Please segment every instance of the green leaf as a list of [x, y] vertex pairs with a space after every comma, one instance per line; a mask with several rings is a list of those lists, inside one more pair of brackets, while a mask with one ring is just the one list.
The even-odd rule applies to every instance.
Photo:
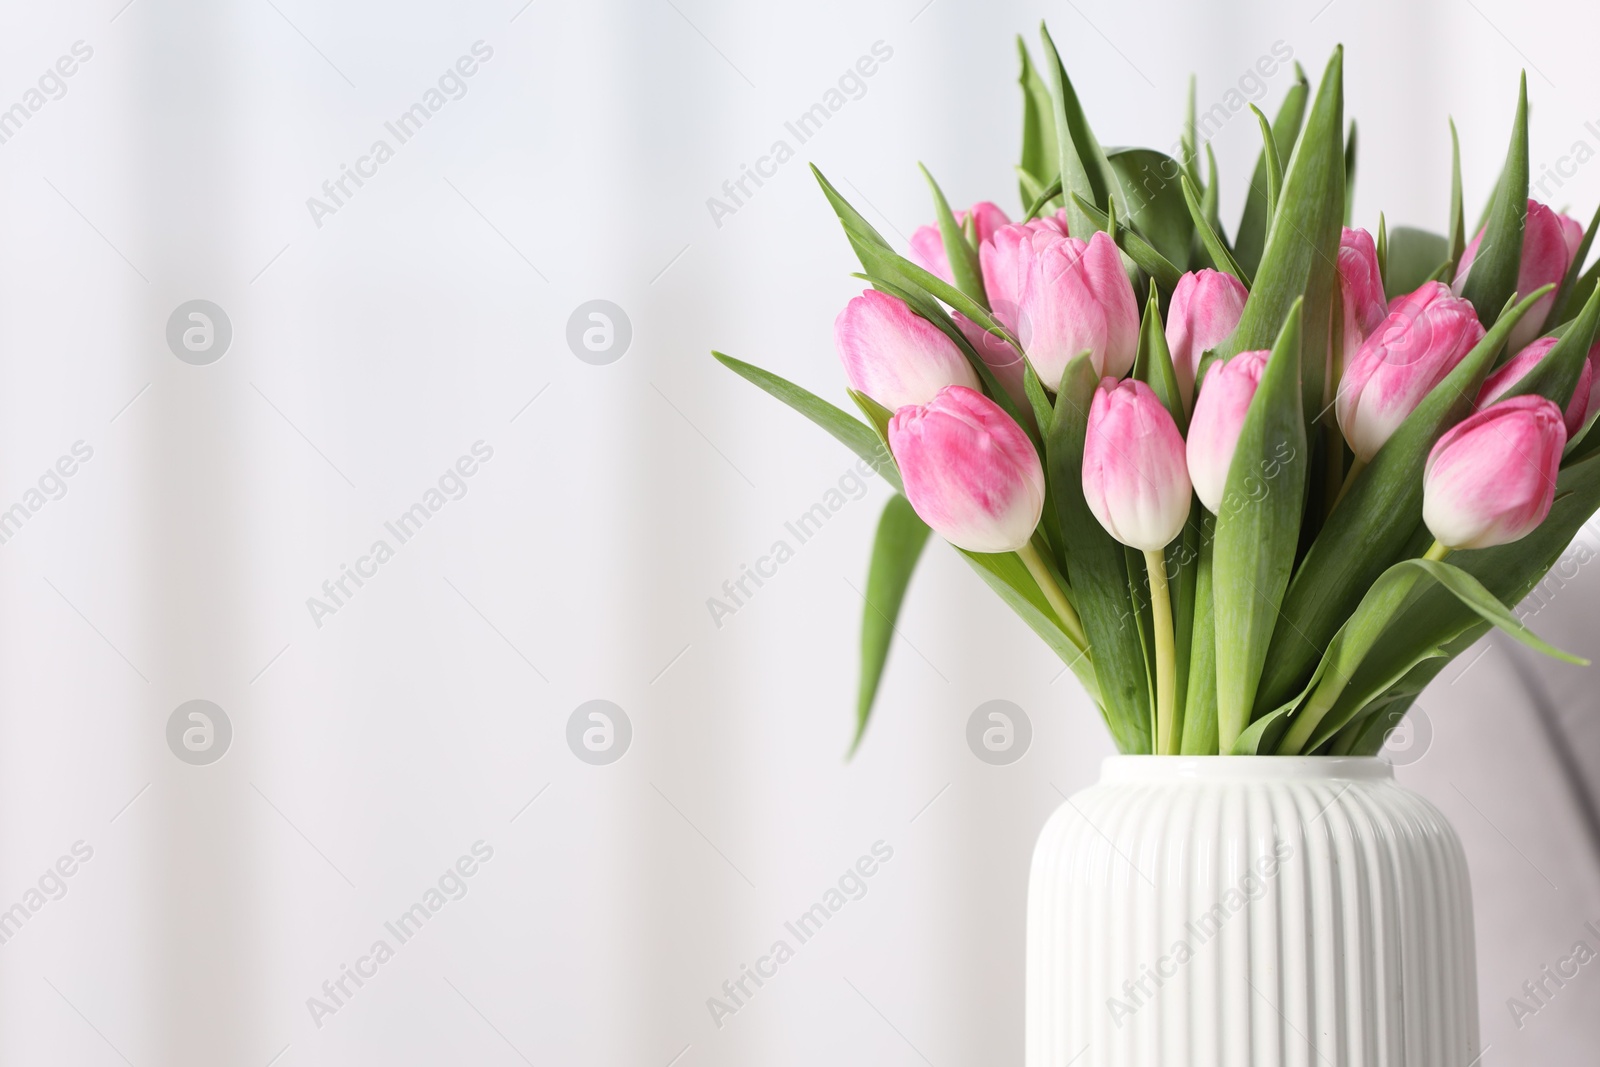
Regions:
[[1227, 754], [1237, 756], [1257, 756], [1273, 753], [1288, 723], [1286, 717], [1294, 707], [1294, 703], [1288, 703], [1256, 719], [1235, 741]]
[[919, 163], [919, 168], [927, 181], [934, 197], [936, 217], [954, 282], [959, 290], [985, 309], [989, 307], [983, 281], [977, 248], [967, 242], [942, 191], [926, 166]]
[[902, 488], [899, 472], [892, 458], [874, 430], [801, 387], [763, 369], [718, 352], [712, 352], [713, 357], [722, 364], [800, 413], [825, 430], [867, 462], [897, 491]]
[[[1441, 586], [1471, 611], [1522, 643], [1561, 660], [1580, 665], [1587, 663], [1544, 642], [1526, 627], [1471, 574], [1447, 563], [1429, 559], [1410, 559], [1393, 565], [1367, 590], [1358, 608], [1332, 639], [1317, 672], [1318, 680], [1305, 707], [1296, 717], [1279, 751], [1288, 756], [1316, 750], [1362, 708], [1364, 702], [1350, 701], [1341, 720], [1330, 714], [1362, 662], [1385, 635], [1420, 579], [1425, 576]], [[1387, 688], [1423, 660], [1443, 655], [1442, 650], [1425, 647], [1382, 688]]]
[[1197, 186], [1201, 184], [1201, 177], [1198, 167], [1199, 158], [1196, 114], [1197, 80], [1192, 73], [1189, 80], [1184, 123], [1180, 139], [1181, 162], [1185, 171]]
[[1447, 243], [1449, 272], [1452, 280], [1463, 254], [1467, 240], [1464, 219], [1464, 207], [1459, 136], [1452, 118], [1449, 123], [1452, 143], [1452, 175], [1449, 238]]
[[1134, 379], [1146, 383], [1172, 415], [1180, 432], [1186, 432], [1188, 418], [1164, 332], [1159, 306], [1159, 296], [1154, 282], [1152, 284], [1140, 328], [1136, 358], [1131, 374]]
[[1387, 297], [1388, 258], [1389, 254], [1389, 238], [1386, 217], [1383, 212], [1380, 212], [1378, 230], [1375, 243], [1375, 252], [1379, 268], [1380, 278], [1385, 287], [1385, 292]]
[[1358, 142], [1356, 121], [1352, 120], [1349, 125], [1349, 131], [1345, 146], [1345, 189], [1343, 225], [1350, 226], [1353, 218], [1353, 211]]
[[1545, 286], [1509, 309], [1445, 379], [1421, 401], [1355, 480], [1326, 521], [1291, 582], [1282, 606], [1282, 621], [1275, 631], [1257, 703], [1257, 711], [1277, 706], [1302, 685], [1340, 625], [1354, 611], [1363, 592], [1391, 565], [1401, 559], [1421, 521], [1423, 470], [1428, 453], [1440, 436], [1470, 411], [1482, 383], [1511, 330], [1533, 304], [1553, 287]]
[[849, 750], [852, 756], [864, 736], [896, 629], [896, 622], [913, 573], [929, 537], [930, 529], [915, 513], [906, 499], [898, 493], [889, 498], [881, 515], [874, 540], [867, 582], [861, 632], [861, 672], [858, 694], [856, 731]]
[[1517, 109], [1506, 164], [1490, 210], [1483, 237], [1461, 294], [1474, 305], [1481, 321], [1487, 326], [1493, 323], [1493, 317], [1517, 290], [1527, 212], [1529, 173], [1528, 107], [1525, 72], [1521, 79]]
[[1305, 422], [1312, 423], [1321, 411], [1329, 338], [1332, 294], [1337, 284], [1336, 268], [1344, 207], [1344, 172], [1342, 51], [1339, 47], [1331, 56], [1301, 135], [1286, 166], [1277, 220], [1267, 237], [1256, 279], [1237, 330], [1217, 351], [1224, 359], [1243, 351], [1271, 348], [1296, 301], [1304, 299], [1301, 384]]
[[1194, 225], [1195, 232], [1211, 261], [1214, 268], [1234, 276], [1248, 289], [1251, 284], [1250, 278], [1233, 258], [1222, 238], [1206, 217], [1206, 212], [1187, 176], [1181, 176], [1180, 181], [1183, 194]]
[[[1114, 199], [1118, 214], [1128, 215], [1127, 205], [1116, 176], [1099, 142], [1095, 137], [1047, 28], [1041, 23], [1040, 32], [1044, 47], [1044, 61], [1053, 87], [1052, 100], [1059, 154], [1059, 170], [1065, 194], [1076, 194], [1104, 210]], [[1096, 229], [1067, 195], [1066, 206], [1070, 236], [1087, 241]]]
[[1177, 179], [1182, 172], [1181, 165], [1169, 156], [1150, 149], [1121, 149], [1109, 152], [1108, 159], [1128, 196], [1130, 214], [1119, 219], [1119, 229], [1131, 228], [1173, 264], [1187, 265], [1193, 238], [1192, 222]]
[[1449, 243], [1447, 238], [1419, 229], [1401, 226], [1389, 231], [1384, 275], [1385, 295], [1391, 300], [1398, 296], [1411, 293], [1427, 281], [1436, 277], [1442, 266], [1448, 266]]
[[1023, 176], [1021, 202], [1028, 205], [1044, 189], [1055, 183], [1058, 187], [1055, 196], [1059, 196], [1059, 155], [1053, 106], [1048, 87], [1034, 66], [1023, 38], [1019, 34], [1017, 41], [1020, 64], [1019, 82], [1023, 97], [1023, 129], [1019, 176]]
[[1563, 412], [1572, 398], [1600, 325], [1600, 290], [1596, 290], [1587, 301], [1577, 319], [1572, 322], [1549, 352], [1531, 369], [1501, 395], [1502, 399], [1523, 395], [1539, 395], [1553, 401]]
[[1067, 575], [1077, 599], [1076, 603], [1093, 656], [1103, 709], [1120, 752], [1145, 754], [1152, 751], [1151, 715], [1144, 655], [1133, 616], [1138, 609], [1129, 596], [1129, 576], [1122, 547], [1097, 522], [1084, 497], [1081, 476], [1089, 407], [1099, 380], [1088, 353], [1082, 353], [1070, 360], [1062, 379], [1046, 444], [1047, 499], [1057, 510], [1063, 539], [1068, 546]]
[[[1119, 224], [1113, 237], [1119, 247], [1141, 269], [1151, 276], [1166, 291], [1170, 293], [1181, 277], [1182, 271], [1165, 258], [1162, 254], [1141, 237], [1125, 226]], [[1072, 198], [1073, 203], [1097, 229], [1105, 230], [1111, 221], [1108, 213], [1097, 208], [1075, 194]]]
[[1272, 350], [1257, 391], [1248, 410], [1231, 463], [1216, 530], [1212, 578], [1220, 749], [1230, 751], [1250, 721], [1263, 666], [1279, 615], [1279, 606], [1290, 579], [1299, 536], [1309, 459], [1300, 388], [1302, 326], [1300, 302], [1295, 303]]
[[1213, 573], [1214, 516], [1204, 514], [1198, 527], [1197, 555], [1187, 678], [1183, 708], [1181, 753], [1185, 755], [1214, 755], [1219, 753], [1215, 659]]
[[1263, 139], [1263, 159], [1267, 166], [1267, 190], [1265, 219], [1268, 229], [1275, 212], [1283, 175], [1281, 158], [1278, 152], [1272, 127], [1264, 114], [1252, 104], [1250, 108], [1257, 119]]
[[[1258, 269], [1266, 237], [1268, 214], [1267, 207], [1270, 166], [1264, 147], [1257, 161], [1233, 246], [1234, 257], [1244, 269], [1253, 273]], [[1289, 89], [1272, 124], [1273, 142], [1279, 162], [1278, 172], [1281, 185], [1281, 161], [1292, 153], [1303, 123], [1309, 95], [1309, 84], [1304, 71], [1297, 62], [1295, 66], [1296, 81]]]
[[1597, 207], [1564, 278], [1551, 312], [1546, 322], [1553, 325], [1567, 321], [1566, 311], [1574, 291], [1578, 286], [1583, 264], [1587, 259], [1600, 225], [1600, 207]]

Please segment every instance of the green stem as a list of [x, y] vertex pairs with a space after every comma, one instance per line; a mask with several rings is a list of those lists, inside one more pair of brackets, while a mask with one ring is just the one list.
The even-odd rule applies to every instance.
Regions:
[[1062, 591], [1034, 544], [1030, 542], [1016, 550], [1045, 597], [1056, 613], [1067, 635], [1077, 646], [1080, 651], [1087, 652], [1089, 644], [1078, 615]]
[[[1337, 702], [1349, 680], [1329, 673], [1318, 685], [1304, 708], [1294, 717], [1292, 725], [1279, 748], [1280, 755], [1300, 755], [1310, 741], [1324, 718]], [[1442, 561], [1452, 550], [1435, 540], [1422, 558], [1433, 561]], [[1395, 588], [1391, 595], [1396, 607], [1403, 601], [1416, 578], [1412, 578]]]
[[1156, 692], [1157, 696], [1155, 750], [1158, 755], [1175, 755], [1178, 751], [1175, 729], [1176, 663], [1173, 621], [1164, 550], [1148, 550], [1144, 553], [1150, 586], [1156, 662]]

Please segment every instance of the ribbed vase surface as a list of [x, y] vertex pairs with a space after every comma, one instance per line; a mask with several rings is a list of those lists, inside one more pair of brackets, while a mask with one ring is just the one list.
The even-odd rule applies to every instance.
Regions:
[[1100, 782], [1072, 797], [1049, 819], [1038, 840], [1030, 878], [1027, 937], [1026, 1067], [1475, 1067], [1480, 1056], [1472, 905], [1468, 871], [1459, 841], [1443, 815], [1422, 797], [1397, 785], [1386, 761], [1364, 758], [1131, 756], [1107, 759]]

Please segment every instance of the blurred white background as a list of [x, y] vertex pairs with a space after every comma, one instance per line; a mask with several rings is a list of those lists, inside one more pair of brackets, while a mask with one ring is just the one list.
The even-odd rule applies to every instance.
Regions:
[[[856, 265], [804, 163], [814, 161], [892, 238], [930, 219], [920, 159], [959, 205], [990, 197], [1014, 212], [1019, 117], [1014, 36], [1047, 17], [1103, 142], [1172, 145], [1190, 70], [1207, 109], [1280, 42], [1316, 77], [1336, 41], [1347, 44], [1348, 111], [1360, 124], [1357, 222], [1445, 227], [1451, 114], [1460, 125], [1470, 213], [1486, 198], [1505, 146], [1519, 68], [1530, 74], [1535, 176], [1581, 154], [1549, 199], [1586, 218], [1600, 195], [1600, 11], [1574, 0], [982, 3], [960, 0], [754, 5], [711, 0], [375, 2], [103, 0], [83, 5], [8, 5], [1, 20], [0, 143], [0, 509], [23, 505], [0, 548], [0, 909], [22, 904], [0, 944], [0, 1065], [574, 1064], [703, 1067], [1020, 1062], [1024, 883], [1033, 837], [1053, 807], [1093, 778], [1110, 740], [1070, 676], [947, 548], [931, 546], [907, 603], [875, 724], [847, 763], [866, 552], [884, 487], [849, 502], [719, 628], [706, 604], [851, 469], [847, 451], [710, 361], [714, 346], [844, 400], [830, 333]], [[1587, 967], [1519, 1027], [1505, 1003], [1600, 924], [1600, 858], [1587, 788], [1600, 777], [1595, 675], [1530, 661], [1490, 641], [1450, 668], [1430, 692], [1401, 777], [1447, 811], [1467, 844], [1477, 892], [1485, 1064], [1584, 1063], [1600, 1036], [1600, 968]], [[879, 841], [883, 861], [861, 895], [725, 1017], [707, 1009], [814, 902]], [[1600, 579], [1577, 563], [1533, 625], [1571, 649], [1600, 654]], [[964, 739], [968, 716], [990, 699], [1015, 701], [1032, 720], [1032, 747], [1009, 767], [980, 763]], [[632, 739], [614, 764], [583, 763], [566, 741], [574, 709], [598, 698], [624, 709]], [[222, 759], [195, 766], [168, 747], [168, 720], [188, 700], [213, 701], [232, 728]], [[566, 341], [573, 311], [597, 298], [623, 309], [632, 338], [612, 363], [582, 362]], [[1227, 219], [1236, 218], [1259, 135], [1244, 111], [1215, 133]], [[222, 308], [232, 334], [186, 363], [167, 343], [168, 319], [193, 299]], [[879, 68], [804, 146], [784, 128], [876, 49]], [[706, 204], [782, 139], [797, 155], [720, 219]], [[442, 885], [442, 906], [404, 943], [385, 927]], [[404, 543], [385, 527], [442, 486], [439, 509]], [[403, 142], [387, 127], [433, 91], [438, 109]], [[1285, 70], [1264, 87], [1269, 112], [1292, 79]], [[329, 598], [346, 565], [369, 575]]]

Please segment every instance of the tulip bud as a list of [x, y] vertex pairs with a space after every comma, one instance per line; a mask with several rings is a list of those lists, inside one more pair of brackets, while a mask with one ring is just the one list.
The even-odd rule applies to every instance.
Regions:
[[1082, 485], [1088, 506], [1102, 526], [1119, 542], [1142, 551], [1162, 550], [1182, 531], [1190, 512], [1192, 488], [1186, 464], [1184, 442], [1169, 411], [1144, 382], [1103, 378], [1090, 405], [1084, 450]]
[[[1582, 223], [1529, 199], [1517, 288], [1519, 294], [1528, 294], [1548, 284], [1561, 285], [1585, 233]], [[1558, 294], [1552, 292], [1534, 304], [1511, 332], [1507, 346], [1513, 350], [1520, 349], [1542, 333], [1544, 324]], [[1454, 282], [1454, 289], [1459, 295], [1463, 290], [1471, 267], [1478, 253], [1484, 234], [1482, 230], [1464, 249]]]
[[1179, 387], [1186, 410], [1194, 404], [1194, 385], [1200, 361], [1205, 352], [1218, 346], [1233, 333], [1242, 315], [1248, 294], [1242, 283], [1231, 275], [1210, 268], [1181, 275], [1172, 293], [1165, 330], [1165, 334]]
[[[924, 225], [915, 231], [910, 240], [910, 259], [919, 266], [949, 283], [954, 284], [954, 277], [951, 270], [941, 230], [935, 225]], [[964, 228], [969, 216], [974, 218], [974, 226], [979, 247], [1000, 228], [1009, 224], [1009, 220], [1003, 210], [993, 203], [985, 201], [974, 205], [970, 212], [962, 211], [953, 214], [958, 225]]]
[[1431, 451], [1425, 468], [1423, 518], [1438, 543], [1453, 549], [1485, 548], [1516, 541], [1535, 529], [1551, 510], [1562, 453], [1567, 439], [1560, 410], [1546, 398], [1526, 394], [1496, 403], [1468, 417], [1442, 436]]
[[[1545, 358], [1558, 342], [1558, 338], [1543, 338], [1532, 343], [1487, 378], [1480, 390], [1474, 406], [1481, 411], [1495, 402]], [[1578, 382], [1564, 412], [1564, 421], [1567, 437], [1573, 437], [1585, 423], [1589, 411], [1592, 371], [1590, 360], [1586, 357], [1580, 369]]]
[[1460, 362], [1485, 333], [1470, 302], [1456, 296], [1441, 283], [1429, 281], [1409, 295], [1397, 299], [1387, 317], [1362, 344], [1345, 369], [1336, 398], [1337, 421], [1358, 460], [1368, 462], [1417, 405]]
[[1213, 364], [1205, 379], [1190, 422], [1186, 447], [1187, 467], [1196, 494], [1206, 508], [1214, 514], [1220, 513], [1230, 467], [1247, 412], [1256, 393], [1270, 353], [1266, 351], [1252, 351], [1239, 354], [1223, 363]]
[[979, 248], [980, 265], [991, 312], [996, 319], [1014, 333], [1018, 331], [1020, 305], [1024, 280], [1035, 255], [1049, 243], [1066, 238], [1068, 234], [1062, 211], [1056, 216], [1048, 216], [999, 228]]
[[1046, 494], [1041, 462], [1027, 434], [997, 405], [979, 392], [956, 384], [943, 389], [926, 405], [902, 407], [888, 423], [889, 447], [900, 469], [906, 497], [919, 517], [953, 545], [971, 552], [994, 553], [1015, 551], [1027, 545], [1040, 519]]
[[1337, 262], [1343, 311], [1343, 340], [1342, 361], [1347, 363], [1363, 342], [1383, 321], [1387, 314], [1387, 303], [1373, 238], [1366, 230], [1346, 228], [1342, 232], [1341, 243]]
[[903, 300], [876, 290], [868, 290], [850, 301], [835, 321], [835, 343], [851, 386], [891, 410], [931, 400], [944, 386], [957, 384], [981, 390], [979, 378], [960, 348], [935, 325], [915, 314]]
[[1140, 317], [1132, 287], [1122, 265], [1121, 252], [1104, 232], [1096, 232], [1087, 244], [1069, 237], [1040, 241], [1042, 234], [1035, 234], [1032, 257], [1023, 276], [1017, 330], [1025, 352], [1047, 387], [1055, 390], [1070, 359], [1088, 349], [1096, 374], [1120, 378], [1131, 369], [1137, 352]]

